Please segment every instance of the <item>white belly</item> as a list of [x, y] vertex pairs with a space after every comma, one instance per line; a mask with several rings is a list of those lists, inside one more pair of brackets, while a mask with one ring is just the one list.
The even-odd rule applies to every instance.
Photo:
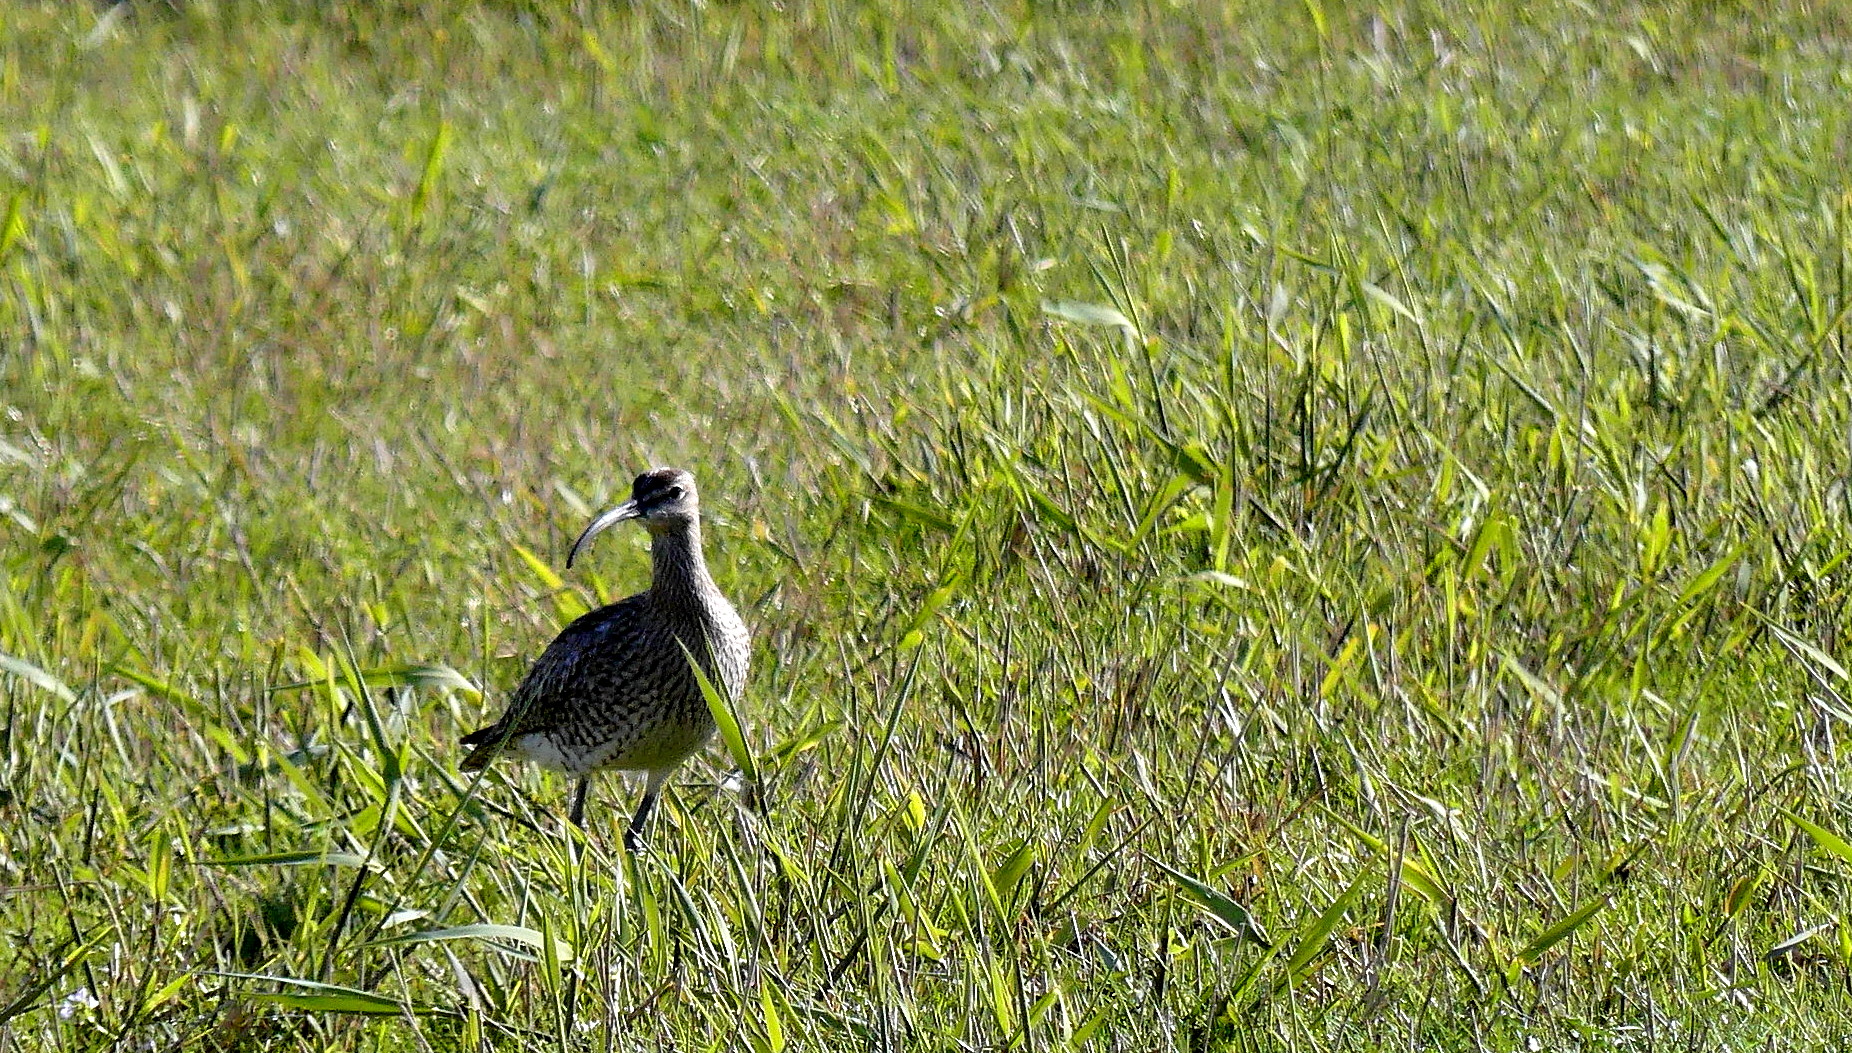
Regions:
[[640, 728], [632, 734], [581, 747], [560, 740], [545, 732], [518, 735], [509, 743], [509, 752], [525, 760], [576, 775], [605, 770], [655, 771], [671, 768], [701, 748], [713, 733], [712, 726], [688, 726], [671, 720]]

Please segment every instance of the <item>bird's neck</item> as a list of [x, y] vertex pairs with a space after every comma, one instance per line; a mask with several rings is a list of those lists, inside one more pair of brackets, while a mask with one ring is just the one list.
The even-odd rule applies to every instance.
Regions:
[[699, 522], [682, 527], [656, 532], [652, 539], [652, 596], [660, 603], [698, 613], [706, 596], [716, 589], [704, 561]]

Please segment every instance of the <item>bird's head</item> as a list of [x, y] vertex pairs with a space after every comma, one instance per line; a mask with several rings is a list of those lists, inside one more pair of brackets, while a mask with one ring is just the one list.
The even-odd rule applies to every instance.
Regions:
[[630, 500], [597, 517], [585, 530], [572, 547], [567, 560], [568, 567], [595, 536], [611, 526], [627, 520], [639, 519], [654, 533], [687, 528], [697, 522], [699, 509], [695, 480], [690, 472], [674, 468], [655, 468], [636, 477]]

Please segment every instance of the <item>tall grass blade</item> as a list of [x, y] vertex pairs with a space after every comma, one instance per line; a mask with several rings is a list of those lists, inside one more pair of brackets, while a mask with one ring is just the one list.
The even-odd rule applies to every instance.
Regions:
[[691, 652], [684, 645], [683, 652], [721, 737], [736, 767], [747, 784], [756, 793], [759, 785], [757, 764], [745, 737], [741, 723], [730, 699], [719, 691]]

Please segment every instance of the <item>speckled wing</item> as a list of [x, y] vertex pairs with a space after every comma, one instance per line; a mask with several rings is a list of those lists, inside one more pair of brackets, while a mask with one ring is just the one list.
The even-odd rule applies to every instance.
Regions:
[[569, 719], [573, 710], [584, 706], [586, 701], [573, 695], [575, 688], [582, 691], [589, 678], [585, 675], [591, 665], [609, 663], [612, 657], [636, 648], [639, 628], [646, 620], [647, 596], [640, 594], [583, 615], [572, 622], [544, 651], [512, 696], [505, 712], [495, 723], [464, 736], [459, 742], [476, 747], [460, 763], [461, 770], [476, 770], [488, 764], [507, 742], [519, 735], [553, 730]]

